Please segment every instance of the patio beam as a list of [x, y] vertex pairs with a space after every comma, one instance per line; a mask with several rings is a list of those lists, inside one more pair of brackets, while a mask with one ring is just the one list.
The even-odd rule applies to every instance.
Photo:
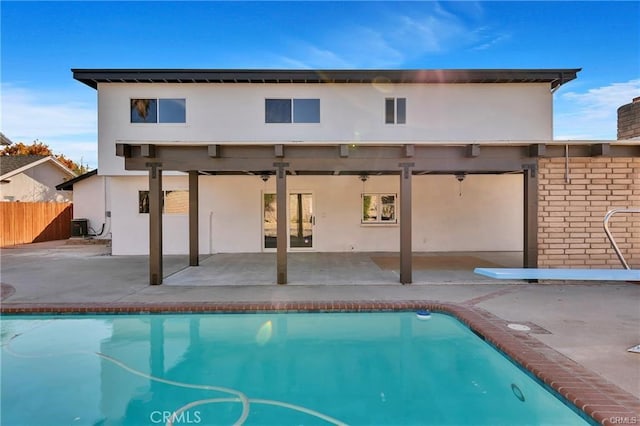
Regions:
[[199, 266], [199, 228], [198, 223], [199, 213], [198, 209], [199, 201], [199, 172], [197, 171], [189, 171], [189, 206], [188, 210], [189, 218], [189, 266]]
[[[287, 161], [291, 170], [318, 172], [322, 173], [370, 171], [391, 174], [397, 173], [398, 163], [407, 160], [407, 152], [405, 146], [359, 146], [351, 151], [347, 157], [342, 157], [336, 146], [287, 146], [282, 161]], [[211, 157], [207, 154], [207, 146], [186, 146], [156, 145], [156, 160], [162, 162], [164, 170], [175, 170], [179, 171], [198, 170], [225, 173], [237, 173], [245, 171], [259, 171], [273, 169], [273, 162], [279, 160], [273, 146], [249, 146], [225, 145], [223, 156]], [[414, 146], [411, 160], [415, 163], [414, 172], [426, 171], [432, 173], [454, 173], [461, 170], [471, 173], [487, 173], [521, 171], [522, 159], [529, 158], [529, 146], [513, 146], [505, 147], [485, 146], [477, 157], [469, 157], [465, 146]], [[137, 145], [130, 145], [131, 157], [125, 157], [125, 169], [130, 170], [145, 170], [146, 159], [141, 154], [141, 147]]]
[[149, 281], [150, 285], [158, 285], [162, 284], [163, 276], [162, 218], [162, 163], [150, 162], [146, 164], [149, 171]]

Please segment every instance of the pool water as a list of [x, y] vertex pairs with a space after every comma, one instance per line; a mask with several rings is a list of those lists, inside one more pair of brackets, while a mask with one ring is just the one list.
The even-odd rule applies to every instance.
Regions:
[[1, 402], [1, 423], [5, 425], [130, 425], [179, 424], [314, 425], [339, 424], [362, 425], [572, 425], [589, 423], [450, 315], [434, 314], [427, 321], [410, 312], [390, 313], [312, 313], [55, 316], [2, 317]]

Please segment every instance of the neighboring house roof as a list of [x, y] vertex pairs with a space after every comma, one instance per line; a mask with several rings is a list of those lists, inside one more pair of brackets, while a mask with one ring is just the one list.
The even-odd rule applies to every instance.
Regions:
[[19, 155], [17, 156], [0, 156], [0, 180], [3, 180], [44, 163], [50, 162], [61, 169], [71, 177], [75, 177], [76, 174], [55, 158], [51, 156], [29, 155]]
[[1, 132], [0, 133], [0, 145], [11, 145], [13, 142]]
[[90, 177], [93, 176], [97, 175], [98, 169], [93, 169], [95, 170], [90, 171], [58, 185], [56, 185], [56, 189], [59, 190], [73, 190], [73, 185]]
[[548, 83], [555, 88], [576, 78], [581, 69], [483, 69], [411, 70], [289, 70], [247, 69], [242, 70], [202, 69], [72, 69], [73, 78], [93, 88], [97, 88], [98, 83], [381, 83]]

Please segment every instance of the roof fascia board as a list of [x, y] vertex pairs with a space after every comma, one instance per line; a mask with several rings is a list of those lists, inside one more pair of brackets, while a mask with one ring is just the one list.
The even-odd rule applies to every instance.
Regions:
[[400, 70], [299, 70], [239, 69], [235, 70], [213, 69], [72, 69], [73, 78], [93, 88], [97, 88], [98, 83], [261, 83], [353, 83], [429, 84], [448, 83], [549, 83], [553, 89], [576, 78], [580, 68], [574, 69], [468, 69], [422, 70], [414, 69]]
[[69, 180], [55, 186], [57, 190], [73, 190], [73, 185], [89, 178], [97, 175], [98, 169], [93, 170], [88, 172]]

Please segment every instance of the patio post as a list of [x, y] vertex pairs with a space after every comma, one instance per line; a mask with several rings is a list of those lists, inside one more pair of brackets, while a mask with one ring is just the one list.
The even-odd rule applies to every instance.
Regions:
[[398, 165], [404, 169], [400, 174], [400, 282], [403, 284], [412, 284], [412, 184], [412, 173], [411, 169], [416, 163], [401, 163]]
[[199, 215], [198, 208], [199, 193], [198, 178], [199, 174], [197, 170], [195, 171], [189, 171], [189, 220], [189, 266], [199, 266], [199, 244], [198, 219]]
[[162, 243], [162, 208], [162, 174], [161, 163], [146, 163], [149, 168], [149, 242], [149, 273], [150, 285], [157, 285], [162, 284], [163, 276], [163, 261], [162, 254], [163, 250]]
[[281, 162], [276, 162], [272, 164], [277, 168], [276, 179], [276, 197], [277, 207], [276, 211], [277, 233], [277, 284], [287, 284], [287, 208], [288, 202], [287, 197], [286, 172], [285, 168], [290, 164]]

